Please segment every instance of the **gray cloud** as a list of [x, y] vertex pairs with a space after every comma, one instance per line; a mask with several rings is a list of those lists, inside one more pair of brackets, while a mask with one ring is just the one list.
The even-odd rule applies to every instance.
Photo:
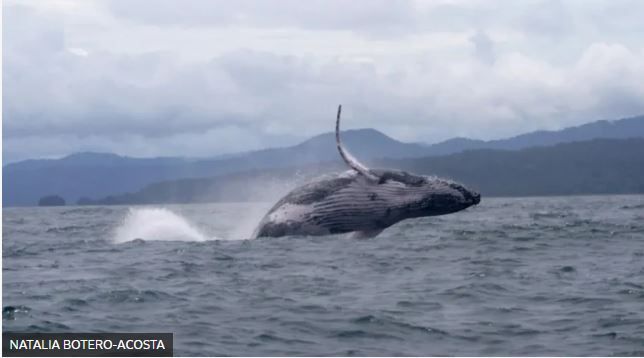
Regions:
[[475, 48], [475, 54], [483, 63], [490, 64], [494, 63], [496, 55], [495, 54], [494, 43], [492, 39], [483, 31], [479, 31], [469, 39], [473, 44]]
[[[5, 160], [58, 156], [81, 150], [98, 150], [138, 156], [172, 155], [201, 156], [287, 144], [331, 129], [336, 104], [345, 103], [347, 128], [373, 127], [402, 140], [432, 142], [458, 136], [491, 139], [538, 129], [553, 129], [594, 120], [644, 113], [644, 45], [632, 36], [635, 24], [599, 37], [595, 25], [589, 26], [600, 3], [534, 2], [528, 4], [481, 2], [369, 2], [370, 6], [356, 2], [190, 2], [185, 7], [173, 2], [75, 2], [76, 9], [58, 8], [52, 3], [28, 2], [4, 6], [4, 38], [3, 147]], [[521, 20], [541, 7], [548, 7], [530, 21]], [[635, 15], [627, 14], [624, 20], [634, 22]], [[561, 34], [561, 43], [552, 40]]]

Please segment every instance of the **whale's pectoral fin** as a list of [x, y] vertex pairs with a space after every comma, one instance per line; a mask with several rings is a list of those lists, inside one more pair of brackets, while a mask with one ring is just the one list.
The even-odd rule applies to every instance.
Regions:
[[352, 239], [364, 239], [376, 237], [378, 235], [384, 230], [382, 229], [373, 229], [371, 230], [367, 230], [355, 231], [351, 233], [349, 237]]
[[344, 148], [341, 142], [340, 137], [340, 122], [341, 110], [342, 106], [339, 104], [337, 115], [335, 132], [336, 136], [336, 144], [339, 151], [340, 155], [347, 165], [370, 180], [375, 181], [379, 180], [378, 176], [373, 173], [368, 167], [361, 163]]

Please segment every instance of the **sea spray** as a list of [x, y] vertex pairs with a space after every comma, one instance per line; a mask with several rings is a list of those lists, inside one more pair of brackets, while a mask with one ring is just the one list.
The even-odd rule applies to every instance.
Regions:
[[[297, 173], [289, 178], [265, 177], [259, 182], [245, 183], [244, 192], [256, 204], [251, 206], [246, 205], [227, 219], [223, 220], [229, 224], [215, 229], [216, 237], [210, 237], [204, 234], [200, 228], [206, 227], [212, 229], [208, 222], [203, 221], [197, 226], [190, 222], [184, 217], [166, 208], [152, 207], [130, 208], [127, 214], [114, 232], [113, 241], [119, 243], [131, 241], [136, 239], [170, 241], [237, 240], [246, 240], [251, 238], [253, 232], [262, 218], [276, 201], [295, 187], [310, 178], [311, 173]], [[228, 191], [233, 188], [224, 188]], [[208, 233], [214, 230], [207, 230]]]
[[181, 216], [165, 208], [130, 208], [127, 214], [120, 225], [116, 228], [113, 239], [117, 243], [122, 243], [136, 239], [170, 241], [204, 241], [210, 239], [201, 232]]
[[310, 176], [297, 171], [293, 176], [287, 178], [265, 177], [261, 182], [249, 183], [245, 189], [247, 195], [253, 198], [254, 206], [247, 208], [237, 216], [234, 227], [230, 233], [230, 239], [248, 239], [252, 237], [255, 229], [268, 210], [282, 197], [295, 187], [310, 179]]
[[230, 239], [237, 240], [243, 240], [250, 239], [255, 229], [260, 221], [271, 207], [272, 203], [262, 202], [246, 209], [242, 214], [241, 212], [237, 219], [234, 226], [230, 232]]

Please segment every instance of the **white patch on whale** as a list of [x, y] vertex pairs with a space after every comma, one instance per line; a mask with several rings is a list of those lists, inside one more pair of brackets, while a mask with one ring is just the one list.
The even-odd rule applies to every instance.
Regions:
[[289, 203], [285, 203], [282, 205], [273, 212], [268, 217], [269, 221], [277, 224], [282, 223], [289, 221], [301, 221], [305, 219], [307, 215], [313, 211], [313, 207], [310, 205], [301, 205]]
[[[343, 172], [334, 177], [342, 178], [346, 178], [348, 179], [356, 177], [356, 176], [360, 174], [356, 171], [352, 169]], [[326, 175], [326, 177], [330, 177], [333, 175]]]

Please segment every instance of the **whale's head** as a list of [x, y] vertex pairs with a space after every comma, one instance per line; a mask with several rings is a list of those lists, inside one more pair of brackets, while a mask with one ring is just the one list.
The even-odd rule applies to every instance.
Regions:
[[432, 177], [423, 176], [422, 193], [419, 204], [419, 216], [430, 216], [447, 214], [459, 211], [480, 203], [480, 193], [466, 187], [459, 183], [449, 180]]
[[448, 214], [465, 209], [480, 202], [480, 194], [467, 188], [463, 185], [450, 180], [427, 176], [417, 175], [398, 170], [371, 169], [360, 162], [343, 147], [340, 136], [340, 125], [341, 107], [339, 105], [336, 120], [335, 136], [337, 148], [341, 157], [348, 166], [364, 179], [374, 193], [373, 200], [379, 196], [384, 197], [398, 215], [394, 215], [386, 220], [393, 222], [407, 218]]
[[417, 175], [402, 171], [394, 170], [371, 170], [379, 177], [378, 185], [383, 186], [383, 192], [394, 192], [386, 187], [396, 187], [396, 201], [403, 217], [416, 217], [442, 215], [456, 212], [480, 203], [480, 193], [470, 189], [459, 183], [450, 180], [429, 176]]

